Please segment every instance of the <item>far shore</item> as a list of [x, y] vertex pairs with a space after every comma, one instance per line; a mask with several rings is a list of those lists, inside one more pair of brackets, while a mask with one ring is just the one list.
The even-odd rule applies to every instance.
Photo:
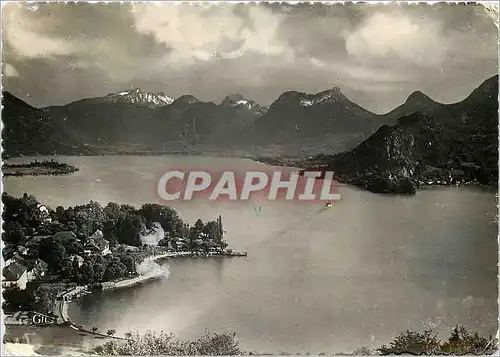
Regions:
[[[191, 150], [184, 151], [180, 150], [151, 151], [143, 150], [102, 150], [98, 152], [88, 153], [62, 153], [49, 154], [35, 153], [31, 155], [12, 155], [4, 158], [4, 161], [41, 157], [89, 157], [112, 156], [149, 156], [153, 157], [172, 156], [195, 156], [208, 157], [231, 158], [249, 159], [256, 161], [260, 158], [264, 158], [271, 159], [277, 156], [288, 157], [283, 151], [283, 145], [276, 145], [261, 149], [253, 147], [249, 147], [220, 150], [214, 148]], [[313, 155], [317, 155], [325, 150], [319, 150]], [[302, 156], [307, 156], [311, 154], [304, 153]], [[297, 157], [302, 155], [294, 155]]]

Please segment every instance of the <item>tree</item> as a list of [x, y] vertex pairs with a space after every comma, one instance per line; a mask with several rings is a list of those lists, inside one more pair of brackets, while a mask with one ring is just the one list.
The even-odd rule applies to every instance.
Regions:
[[29, 195], [25, 192], [23, 196], [20, 200], [22, 212], [26, 220], [26, 225], [32, 228], [36, 228], [42, 224], [40, 217], [40, 212], [38, 209], [39, 204], [36, 199], [33, 195]]
[[126, 204], [122, 204], [120, 207], [120, 211], [123, 213], [132, 213], [136, 214], [137, 213], [137, 209], [134, 207], [130, 205]]
[[352, 354], [352, 355], [361, 356], [369, 356], [375, 354], [367, 347], [363, 347], [356, 349]]
[[63, 223], [67, 221], [65, 212], [64, 207], [60, 206], [57, 206], [55, 212], [55, 217], [59, 222]]
[[53, 307], [53, 303], [60, 290], [59, 287], [53, 284], [47, 284], [37, 285], [29, 282], [25, 290], [21, 290], [17, 287], [14, 288], [4, 289], [3, 294], [6, 306], [3, 307], [8, 310], [33, 311], [37, 311], [41, 313], [48, 314], [52, 313]]
[[114, 259], [110, 262], [109, 262], [105, 269], [104, 274], [104, 278], [103, 276], [104, 281], [111, 281], [127, 276], [127, 267], [122, 263], [121, 263], [119, 259]]
[[103, 210], [104, 217], [106, 221], [115, 221], [120, 217], [121, 213], [120, 205], [116, 203], [110, 202], [109, 202]]
[[117, 226], [118, 219], [117, 217], [116, 221], [110, 220], [106, 220], [103, 224], [103, 229], [102, 231], [104, 239], [108, 240], [109, 242], [114, 244], [114, 243], [118, 241], [118, 237]]
[[57, 239], [58, 242], [63, 245], [68, 255], [73, 255], [80, 254], [83, 250], [83, 246], [80, 240], [75, 237], [72, 237], [68, 235], [63, 238], [61, 238]]
[[437, 333], [435, 333], [431, 330], [426, 330], [422, 333], [406, 330], [398, 335], [390, 344], [390, 346], [383, 345], [383, 346], [377, 350], [383, 355], [400, 354], [404, 353], [417, 354], [437, 354], [440, 350], [440, 341], [437, 337]]
[[169, 244], [170, 240], [166, 238], [164, 238], [159, 241], [158, 242], [158, 246], [162, 246], [167, 247]]
[[117, 235], [119, 238], [118, 242], [129, 245], [138, 246], [141, 244], [140, 235], [144, 227], [144, 223], [141, 216], [133, 213], [125, 213], [118, 218], [117, 229]]
[[69, 221], [68, 221], [66, 225], [66, 230], [70, 231], [76, 234], [78, 234], [78, 227], [75, 221], [73, 220]]
[[34, 196], [25, 193], [22, 198], [16, 198], [4, 193], [2, 195], [2, 199], [4, 206], [3, 218], [5, 223], [16, 221], [23, 227], [34, 229], [42, 225], [42, 223], [38, 208], [38, 203]]
[[101, 205], [97, 202], [90, 201], [87, 205], [75, 206], [75, 214], [76, 216], [75, 221], [78, 227], [78, 231], [79, 235], [86, 237], [90, 236], [97, 230], [102, 230], [104, 219], [104, 214]]
[[442, 346], [441, 351], [445, 353], [451, 353], [463, 355], [463, 354], [488, 355], [496, 350], [496, 344], [491, 335], [489, 339], [480, 336], [477, 332], [473, 333], [469, 331], [463, 326], [456, 325], [453, 329], [450, 338]]
[[[481, 337], [477, 332], [471, 332], [462, 326], [455, 326], [453, 329], [449, 338], [446, 342], [442, 342], [437, 338], [437, 334], [431, 330], [427, 330], [422, 333], [415, 332], [407, 330], [399, 335], [391, 342], [389, 347], [385, 345], [377, 349], [382, 355], [405, 354], [421, 355], [422, 354], [448, 354], [467, 355], [471, 354], [478, 355], [491, 355], [498, 349], [498, 341], [491, 336], [488, 338]], [[360, 351], [357, 349], [358, 355]]]
[[189, 245], [190, 249], [195, 249], [197, 246], [196, 240], [199, 239], [200, 234], [202, 233], [205, 227], [202, 220], [198, 219], [193, 227], [190, 228], [189, 233]]
[[194, 223], [196, 224], [192, 227], [198, 232], [201, 233], [203, 230], [205, 226], [202, 220], [200, 219], [199, 219]]
[[200, 338], [195, 342], [196, 350], [196, 355], [235, 355], [242, 354], [238, 346], [238, 342], [235, 338], [235, 333], [231, 334], [224, 333], [222, 334], [206, 332], [205, 335]]
[[110, 341], [103, 345], [96, 347], [93, 351], [99, 355], [135, 355], [140, 356], [163, 355], [177, 356], [182, 355], [240, 355], [244, 353], [238, 346], [238, 342], [234, 334], [222, 333], [224, 334], [207, 333], [202, 337], [194, 341], [184, 341], [176, 340], [173, 334], [158, 333], [158, 335], [150, 331], [143, 335], [127, 333], [125, 340], [120, 340]]
[[95, 278], [94, 268], [90, 262], [86, 261], [85, 261], [80, 268], [80, 280], [82, 284], [89, 284], [94, 282]]
[[25, 235], [23, 229], [21, 225], [18, 221], [9, 221], [4, 225], [4, 229], [3, 236], [2, 238], [5, 243], [9, 243], [19, 245], [24, 243], [25, 239]]
[[135, 259], [131, 256], [126, 254], [122, 254], [117, 257], [119, 258], [121, 263], [125, 266], [128, 272], [135, 273], [136, 271], [136, 264]]
[[210, 239], [215, 241], [219, 241], [221, 238], [218, 233], [219, 233], [218, 223], [215, 221], [211, 221], [207, 222], [203, 229], [203, 233], [206, 233], [209, 237]]
[[3, 292], [3, 297], [5, 306], [2, 307], [8, 311], [27, 310], [31, 310], [34, 304], [33, 297], [27, 290], [20, 290], [17, 286], [12, 288], [4, 289]]
[[157, 221], [162, 227], [164, 231], [172, 234], [177, 232], [182, 227], [183, 223], [178, 215], [177, 211], [168, 206], [164, 205], [152, 204], [144, 204], [139, 211], [139, 214], [143, 217], [148, 228], [152, 228], [152, 224]]
[[104, 278], [104, 274], [106, 269], [104, 265], [101, 263], [96, 263], [93, 265], [94, 277], [94, 282], [102, 282]]
[[56, 241], [52, 238], [46, 238], [41, 241], [39, 248], [39, 257], [48, 264], [49, 267], [52, 271], [56, 272], [60, 271], [62, 267], [64, 262], [67, 258], [66, 250], [62, 244], [58, 241]]
[[2, 255], [5, 261], [13, 257], [16, 252], [16, 246], [14, 245], [7, 245], [3, 248], [2, 253]]
[[60, 290], [58, 286], [51, 284], [44, 284], [33, 288], [33, 291], [31, 288], [28, 290], [32, 291], [33, 298], [34, 304], [34, 310], [46, 314], [53, 313], [54, 302]]
[[122, 213], [119, 205], [110, 201], [107, 206], [103, 210], [104, 219], [103, 226], [103, 230], [102, 230], [104, 238], [113, 243], [118, 241], [118, 235], [117, 228], [118, 222], [123, 213]]
[[62, 264], [61, 267], [61, 274], [63, 278], [72, 280], [77, 276], [78, 270], [74, 265], [74, 262], [69, 259], [65, 259]]

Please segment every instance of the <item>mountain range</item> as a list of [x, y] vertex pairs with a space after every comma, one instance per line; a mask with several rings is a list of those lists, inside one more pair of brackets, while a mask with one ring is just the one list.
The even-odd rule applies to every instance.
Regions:
[[410, 108], [420, 110], [409, 114], [409, 105], [404, 105], [387, 114], [388, 122], [392, 121], [396, 113], [404, 116], [397, 119], [394, 125], [383, 125], [372, 135], [353, 149], [334, 155], [321, 155], [309, 160], [301, 161], [300, 166], [334, 170], [339, 181], [354, 184], [374, 192], [380, 193], [413, 194], [419, 186], [440, 184], [445, 185], [475, 182], [488, 185], [498, 185], [498, 76], [494, 76], [486, 81], [461, 102], [447, 105], [437, 103], [419, 92], [411, 96], [405, 104], [418, 104]]
[[377, 115], [352, 102], [337, 87], [314, 94], [292, 91], [284, 92], [268, 108], [238, 94], [230, 94], [219, 104], [201, 101], [190, 94], [175, 98], [163, 93], [149, 93], [136, 88], [96, 98], [86, 98], [66, 105], [35, 108], [7, 92], [3, 92], [4, 152], [10, 156], [45, 154], [90, 154], [126, 152], [151, 152], [155, 153], [183, 149], [199, 144], [209, 144], [224, 150], [237, 146], [282, 144], [292, 142], [297, 145], [307, 141], [321, 142], [325, 135], [356, 135], [361, 138], [370, 136], [379, 128], [385, 125], [397, 125], [399, 119], [417, 112], [428, 115], [443, 125], [455, 125], [457, 131], [484, 126], [492, 129], [492, 124], [480, 114], [497, 106], [498, 88], [498, 75], [486, 81], [461, 103], [443, 104], [436, 102], [421, 92], [413, 92], [405, 102], [387, 114]]
[[138, 88], [134, 89], [117, 93], [111, 93], [101, 98], [93, 98], [84, 100], [87, 104], [96, 103], [125, 103], [141, 105], [145, 105], [152, 108], [157, 107], [166, 106], [170, 104], [175, 100], [171, 97], [162, 92], [156, 93], [149, 92], [145, 92]]
[[299, 138], [320, 136], [326, 133], [334, 133], [339, 134], [353, 132], [367, 133], [372, 130], [377, 115], [363, 108], [349, 100], [338, 88], [334, 88], [314, 94], [310, 94], [294, 91], [285, 92], [272, 104], [267, 112], [256, 120], [253, 126], [254, 139], [258, 142], [286, 142]]

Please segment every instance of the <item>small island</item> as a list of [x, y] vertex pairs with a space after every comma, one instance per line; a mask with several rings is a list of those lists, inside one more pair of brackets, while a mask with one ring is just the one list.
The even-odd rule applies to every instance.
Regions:
[[52, 160], [48, 160], [40, 161], [35, 160], [35, 161], [25, 164], [4, 164], [2, 169], [4, 176], [25, 176], [30, 175], [34, 176], [45, 175], [65, 175], [73, 173], [79, 169], [66, 163], [60, 163], [56, 161]]

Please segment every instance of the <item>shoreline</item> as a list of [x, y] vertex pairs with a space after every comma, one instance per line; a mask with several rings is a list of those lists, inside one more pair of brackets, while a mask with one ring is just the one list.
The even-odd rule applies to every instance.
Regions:
[[[382, 177], [374, 175], [375, 178], [380, 177], [380, 182], [372, 186], [371, 177], [362, 177], [345, 175], [334, 175], [333, 180], [340, 184], [358, 188], [371, 193], [394, 196], [413, 196], [420, 190], [443, 187], [447, 188], [458, 187], [471, 187], [494, 188], [498, 187], [496, 183], [482, 183], [476, 180], [440, 178], [442, 179], [427, 179], [423, 177], [410, 178], [400, 177], [399, 180], [405, 179], [409, 181], [408, 187], [401, 182], [397, 182], [395, 187], [384, 187], [384, 184], [392, 184], [393, 182]], [[295, 168], [302, 171], [315, 170], [321, 167], [321, 171], [330, 171], [321, 161], [309, 163], [305, 162], [303, 158], [289, 157], [272, 157], [271, 158], [261, 157], [252, 160], [258, 163], [273, 166], [280, 167]]]
[[[97, 337], [95, 338], [125, 340], [125, 337], [114, 336], [89, 330], [73, 322], [68, 313], [69, 304], [81, 296], [91, 294], [96, 290], [88, 288], [90, 286], [77, 286], [59, 294], [54, 302], [54, 314], [57, 316], [55, 325], [66, 325], [78, 332], [87, 334]], [[193, 257], [247, 257], [247, 252], [233, 252], [233, 251], [218, 253], [201, 253], [189, 251], [183, 252], [169, 252], [152, 255], [145, 258], [143, 262], [149, 261], [154, 262], [170, 258]], [[109, 291], [126, 288], [142, 284], [146, 282], [159, 279], [164, 277], [164, 272], [154, 272], [141, 275], [135, 277], [116, 281], [100, 283], [101, 288], [100, 291]]]
[[2, 160], [5, 162], [14, 159], [21, 159], [41, 157], [91, 157], [114, 156], [126, 156], [149, 157], [176, 156], [195, 156], [206, 157], [231, 158], [252, 159], [258, 155], [249, 152], [246, 156], [243, 156], [238, 153], [223, 151], [218, 151], [212, 152], [202, 151], [184, 152], [180, 151], [150, 152], [132, 151], [130, 152], [105, 152], [98, 154], [66, 154], [62, 153], [52, 154], [40, 154], [17, 156], [12, 155]]

